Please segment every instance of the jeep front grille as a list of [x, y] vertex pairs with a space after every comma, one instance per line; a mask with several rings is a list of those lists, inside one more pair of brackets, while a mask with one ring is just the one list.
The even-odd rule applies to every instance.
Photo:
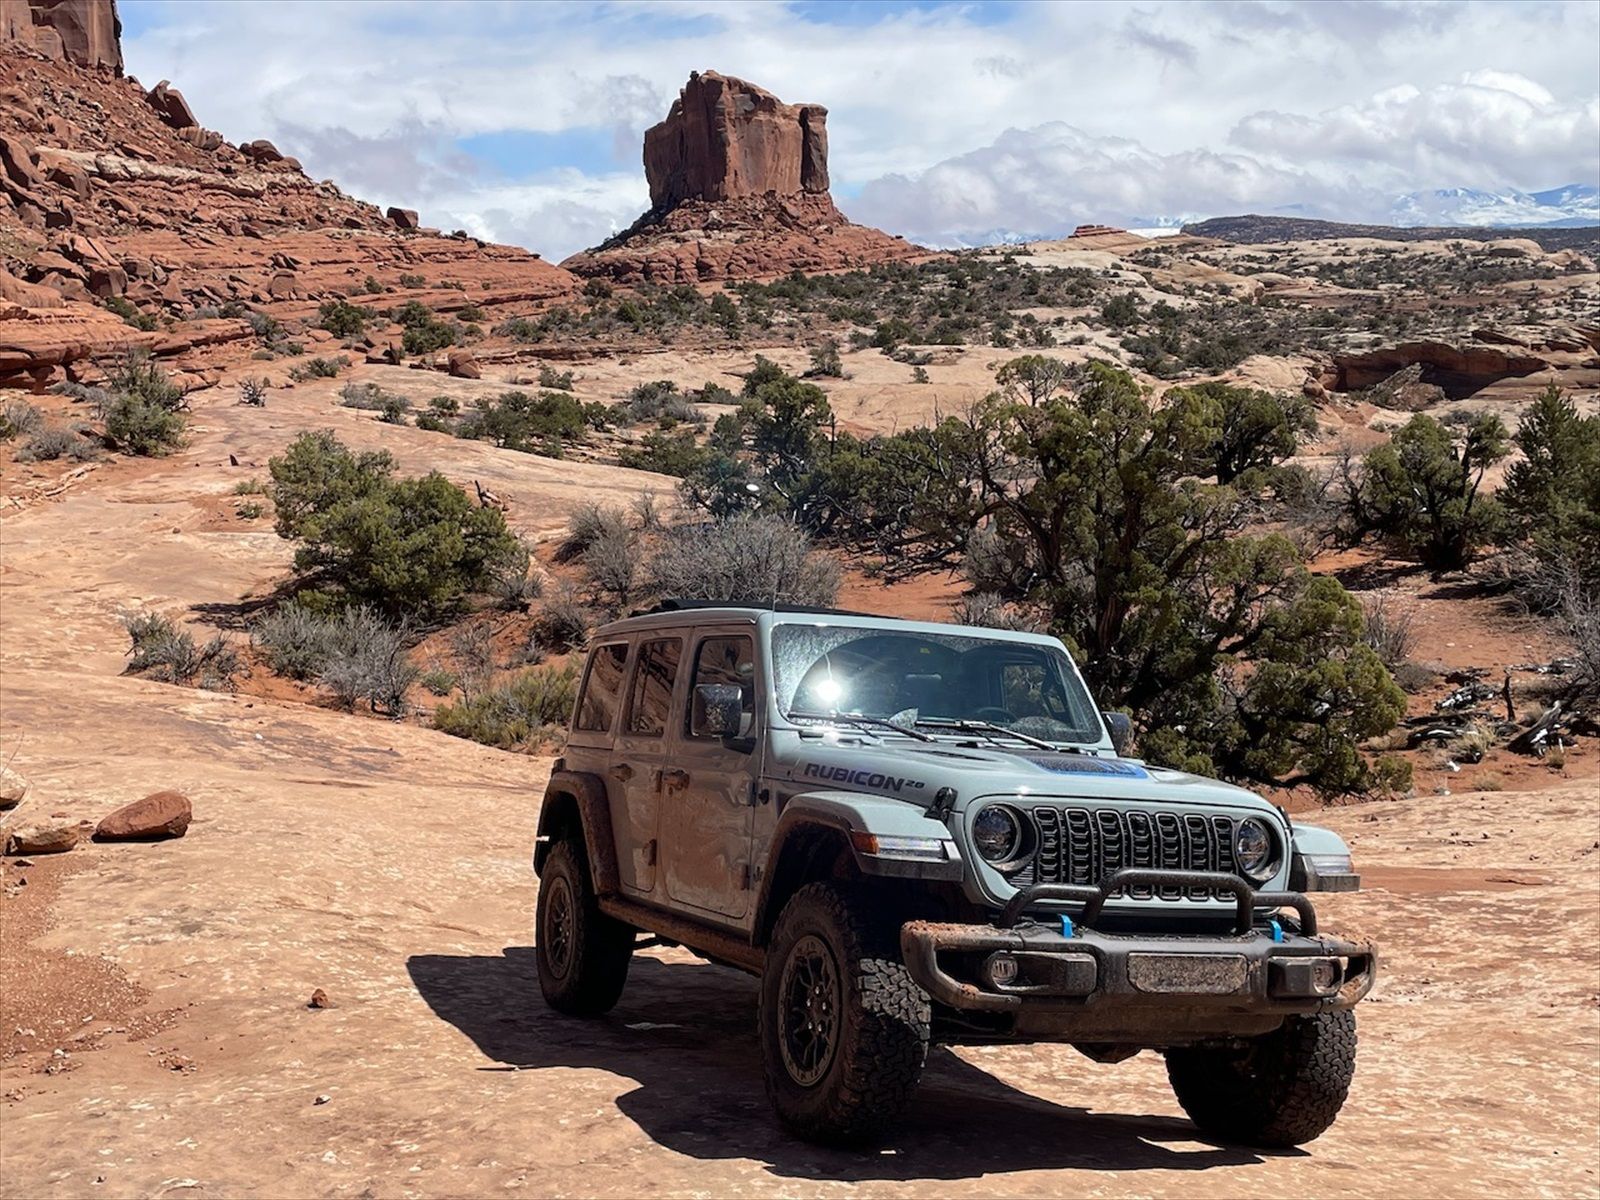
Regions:
[[[1029, 809], [1035, 838], [1034, 854], [1007, 878], [1018, 887], [1037, 882], [1094, 885], [1121, 868], [1135, 867], [1234, 873], [1234, 817], [1193, 813], [1040, 805]], [[1130, 888], [1129, 897], [1145, 900], [1157, 895], [1166, 900], [1222, 898], [1216, 889], [1166, 887], [1158, 889]]]

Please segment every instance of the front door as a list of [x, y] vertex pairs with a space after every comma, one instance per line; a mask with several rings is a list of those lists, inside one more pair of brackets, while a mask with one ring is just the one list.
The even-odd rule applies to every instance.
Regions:
[[[757, 688], [754, 638], [747, 632], [697, 629], [689, 661], [689, 677], [675, 731], [681, 751], [674, 756], [676, 769], [668, 772], [662, 802], [662, 833], [666, 892], [675, 903], [732, 918], [746, 917], [752, 905], [752, 792], [759, 735], [755, 703]], [[691, 732], [693, 689], [698, 684], [734, 684], [742, 690], [743, 716], [738, 738], [695, 738]]]
[[611, 757], [607, 787], [613, 799], [612, 814], [621, 875], [625, 889], [648, 895], [656, 889], [661, 819], [661, 799], [670, 738], [670, 721], [684, 643], [680, 637], [642, 638], [637, 645], [622, 714]]

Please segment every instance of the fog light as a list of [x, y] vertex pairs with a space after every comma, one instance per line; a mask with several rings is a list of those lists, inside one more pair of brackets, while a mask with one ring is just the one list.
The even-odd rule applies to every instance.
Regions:
[[1331, 997], [1336, 994], [1340, 983], [1342, 970], [1340, 960], [1331, 958], [1285, 957], [1271, 960], [1269, 994], [1277, 997], [1314, 999]]
[[990, 983], [998, 987], [1005, 987], [1014, 984], [1018, 977], [1018, 961], [1007, 953], [997, 953], [991, 955], [986, 962], [985, 970]]

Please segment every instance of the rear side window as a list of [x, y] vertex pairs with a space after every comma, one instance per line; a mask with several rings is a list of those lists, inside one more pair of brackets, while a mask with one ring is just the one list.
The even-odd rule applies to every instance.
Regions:
[[641, 643], [635, 668], [628, 711], [627, 728], [629, 733], [642, 736], [660, 736], [666, 728], [682, 645], [680, 639], [664, 639]]
[[[743, 714], [739, 734], [747, 737], [754, 725], [754, 644], [750, 638], [743, 636], [710, 637], [701, 642], [695, 657], [694, 673], [691, 687], [707, 684], [737, 685], [741, 690]], [[691, 712], [685, 714], [685, 731], [692, 716]]]
[[579, 731], [609, 732], [617, 711], [627, 653], [627, 644], [620, 643], [597, 648], [591, 658], [574, 728]]

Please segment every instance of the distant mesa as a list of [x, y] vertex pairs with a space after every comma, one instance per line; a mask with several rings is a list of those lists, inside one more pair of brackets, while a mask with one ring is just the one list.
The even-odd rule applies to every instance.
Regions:
[[116, 11], [115, 0], [0, 0], [0, 49], [24, 48], [40, 54], [47, 58], [86, 67], [109, 67], [120, 76], [123, 66], [120, 44], [121, 24]]
[[664, 120], [645, 133], [643, 159], [652, 207], [631, 228], [595, 248], [570, 257], [562, 266], [580, 275], [608, 277], [624, 283], [678, 283], [772, 276], [795, 270], [831, 271], [920, 256], [927, 252], [879, 230], [851, 223], [835, 206], [829, 193], [827, 109], [817, 104], [786, 104], [768, 91], [740, 79], [707, 71], [693, 73]]

